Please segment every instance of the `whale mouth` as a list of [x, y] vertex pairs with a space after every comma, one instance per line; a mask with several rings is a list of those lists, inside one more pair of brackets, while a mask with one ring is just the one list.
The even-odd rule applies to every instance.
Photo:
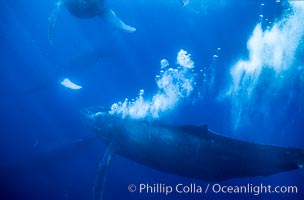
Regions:
[[99, 113], [108, 113], [109, 109], [105, 108], [107, 107], [99, 106], [91, 106], [93, 107], [88, 107], [83, 109], [80, 111], [81, 115], [85, 117], [89, 117], [89, 118], [94, 116], [98, 114]]
[[96, 106], [92, 107], [88, 107], [81, 110], [80, 113], [82, 117], [82, 120], [86, 127], [87, 127], [93, 131], [99, 138], [108, 143], [112, 141], [111, 135], [111, 131], [109, 131], [113, 125], [113, 119], [111, 115], [110, 116], [109, 111], [110, 110], [105, 107], [101, 106]]
[[94, 128], [98, 120], [99, 119], [100, 119], [108, 114], [108, 109], [102, 106], [96, 106], [92, 107], [88, 107], [81, 110], [80, 112], [82, 119], [86, 125], [90, 128]]

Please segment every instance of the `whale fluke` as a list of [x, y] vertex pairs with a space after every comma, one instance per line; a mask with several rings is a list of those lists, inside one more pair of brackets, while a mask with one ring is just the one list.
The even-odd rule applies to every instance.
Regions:
[[186, 7], [190, 2], [190, 0], [178, 0], [182, 3], [183, 7]]

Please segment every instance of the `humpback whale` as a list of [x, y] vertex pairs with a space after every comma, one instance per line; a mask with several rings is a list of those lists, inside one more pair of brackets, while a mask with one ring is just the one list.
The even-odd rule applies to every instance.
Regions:
[[114, 27], [121, 30], [128, 32], [133, 32], [137, 29], [133, 27], [126, 24], [119, 18], [117, 16], [114, 11], [109, 8], [106, 8], [104, 4], [104, 0], [58, 0], [49, 18], [49, 29], [48, 34], [50, 42], [51, 41], [53, 41], [54, 34], [54, 30], [58, 15], [61, 9], [62, 5], [66, 5], [65, 6], [70, 13], [71, 14], [79, 18], [87, 18], [100, 17], [110, 24]]
[[238, 178], [267, 176], [282, 172], [299, 169], [303, 170], [304, 160], [304, 149], [282, 147], [262, 144], [258, 144], [226, 137], [209, 130], [207, 125], [200, 126], [188, 125], [176, 126], [178, 125], [168, 125], [157, 122], [126, 118], [109, 114], [104, 108], [87, 108], [82, 113], [86, 120], [87, 125], [95, 132], [100, 139], [110, 146], [99, 166], [99, 172], [95, 187], [95, 199], [101, 199], [105, 181], [106, 171], [109, 165], [113, 154], [119, 155], [149, 167], [165, 172], [191, 178], [207, 181], [220, 181]]

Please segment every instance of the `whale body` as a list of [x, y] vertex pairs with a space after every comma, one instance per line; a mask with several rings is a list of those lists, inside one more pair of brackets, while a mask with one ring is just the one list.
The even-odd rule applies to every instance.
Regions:
[[53, 42], [54, 38], [54, 31], [58, 16], [63, 5], [66, 7], [70, 14], [78, 18], [90, 18], [99, 17], [110, 24], [114, 27], [118, 29], [123, 31], [132, 33], [136, 31], [136, 28], [133, 27], [128, 25], [121, 20], [115, 13], [112, 9], [105, 7], [104, 2], [104, 0], [57, 0], [57, 2], [49, 18], [49, 26], [48, 35], [50, 42]]
[[210, 131], [206, 125], [201, 126], [187, 125], [179, 126], [162, 124], [158, 122], [152, 122], [148, 121], [131, 119], [127, 118], [123, 119], [119, 116], [111, 115], [108, 112], [92, 110], [85, 113], [89, 125], [103, 141], [109, 145], [114, 153], [122, 156], [149, 167], [165, 172], [206, 181], [220, 181], [237, 178], [267, 176], [282, 172], [299, 169], [303, 169], [304, 159], [304, 150], [299, 148], [291, 148], [260, 144], [248, 142], [226, 137]]

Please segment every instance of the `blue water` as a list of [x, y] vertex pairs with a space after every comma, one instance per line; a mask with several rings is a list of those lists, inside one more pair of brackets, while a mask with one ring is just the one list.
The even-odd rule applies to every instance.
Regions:
[[[40, 1], [28, 1], [16, 0], [2, 2], [0, 10], [0, 56], [1, 60], [0, 75], [0, 114], [0, 170], [14, 171], [15, 167], [30, 166], [24, 173], [8, 173], [1, 179], [0, 199], [93, 199], [92, 192], [97, 172], [97, 167], [104, 154], [106, 146], [85, 126], [79, 112], [86, 107], [99, 105], [110, 107], [114, 102], [137, 97], [139, 89], [144, 89], [147, 96], [153, 96], [156, 90], [155, 75], [159, 73], [160, 60], [165, 58], [174, 66], [177, 53], [181, 48], [190, 53], [198, 76], [198, 84], [194, 94], [183, 100], [165, 114], [164, 121], [173, 124], [208, 124], [209, 128], [224, 135], [249, 141], [280, 146], [304, 148], [303, 127], [304, 113], [303, 34], [296, 45], [297, 49], [288, 70], [276, 76], [263, 73], [253, 91], [253, 97], [241, 96], [227, 97], [226, 93], [231, 85], [230, 71], [238, 60], [248, 58], [247, 41], [251, 36], [256, 25], [261, 22], [264, 30], [273, 26], [264, 20], [274, 23], [282, 19], [289, 5], [271, 0], [246, 1], [232, 0], [213, 1], [209, 0], [193, 0], [184, 8], [178, 0], [161, 1], [139, 0], [130, 1], [108, 0], [107, 4], [127, 23], [137, 28], [137, 32], [130, 34], [114, 29], [99, 18], [89, 19], [79, 19], [70, 15], [64, 7], [61, 11], [56, 26], [54, 44], [48, 41], [48, 18], [55, 4], [54, 0]], [[298, 194], [262, 194], [258, 196], [250, 194], [174, 194], [170, 195], [129, 193], [127, 189], [129, 184], [150, 183], [161, 183], [169, 185], [196, 183], [206, 187], [206, 182], [171, 175], [154, 170], [120, 157], [116, 156], [110, 166], [103, 199], [304, 199], [304, 173], [298, 170], [265, 177], [232, 180], [221, 183], [228, 185], [264, 184], [277, 185], [296, 185], [299, 189]], [[71, 90], [62, 86], [59, 82], [66, 76], [84, 88], [78, 90]], [[65, 148], [82, 138], [95, 138], [91, 141], [69, 152]], [[199, 69], [209, 68], [206, 84], [202, 79]], [[34, 160], [45, 156], [44, 164]], [[235, 114], [239, 109], [243, 110], [240, 118]], [[247, 88], [249, 80], [243, 86]], [[214, 83], [210, 84], [212, 76]]]

